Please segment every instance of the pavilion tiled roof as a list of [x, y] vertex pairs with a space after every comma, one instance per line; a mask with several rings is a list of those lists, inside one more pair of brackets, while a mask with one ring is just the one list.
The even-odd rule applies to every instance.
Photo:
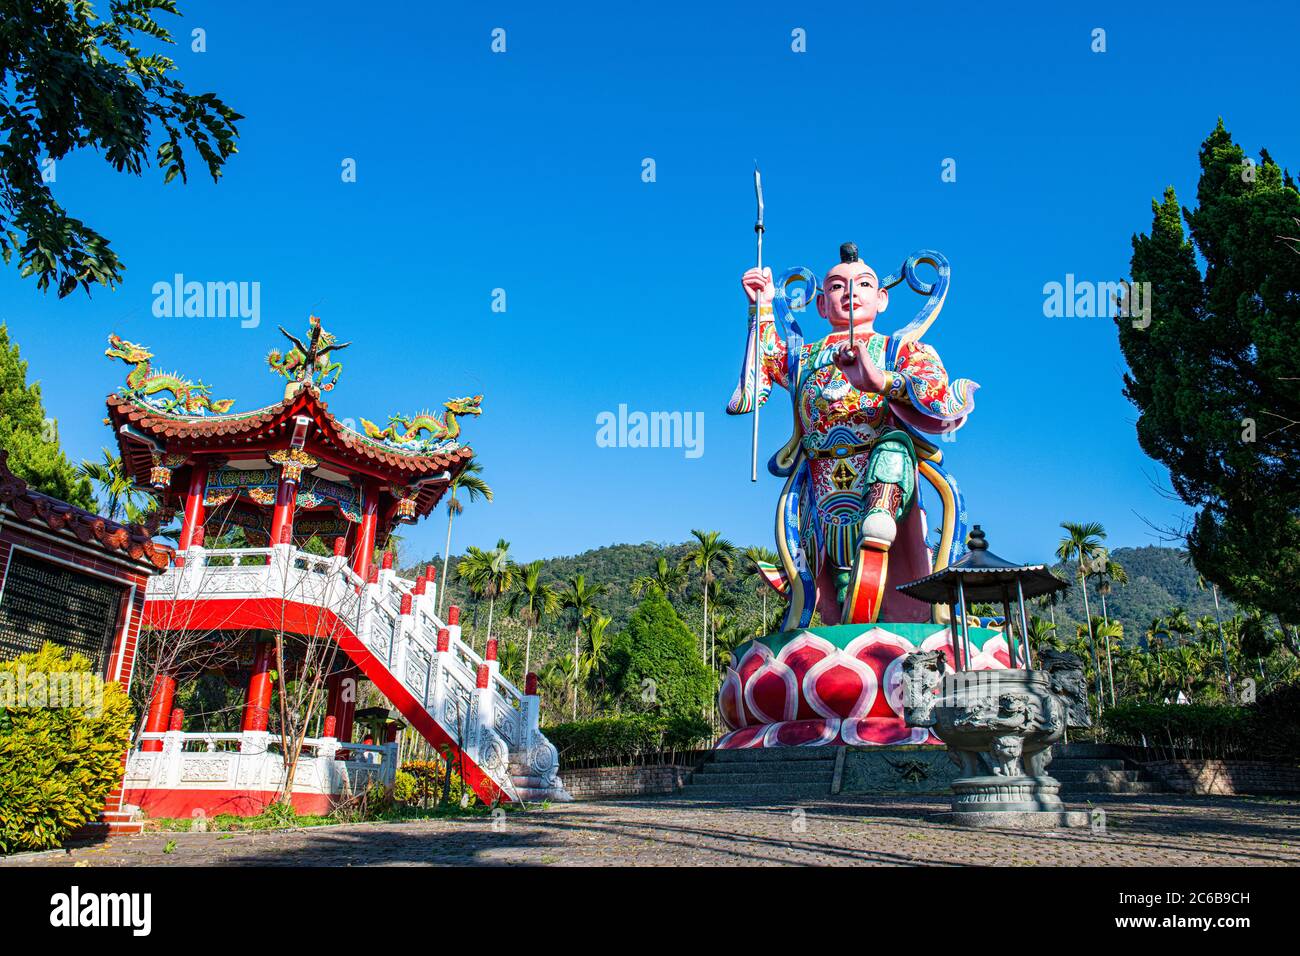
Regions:
[[51, 531], [67, 531], [83, 544], [98, 547], [109, 553], [116, 553], [146, 568], [161, 570], [169, 567], [172, 551], [171, 547], [154, 542], [152, 536], [158, 525], [123, 525], [30, 488], [26, 482], [12, 473], [7, 466], [8, 452], [0, 448], [0, 505], [7, 506], [21, 521], [33, 524], [42, 524]]
[[166, 448], [188, 448], [202, 442], [213, 448], [238, 449], [240, 445], [262, 438], [271, 438], [292, 426], [292, 420], [299, 415], [310, 416], [319, 428], [315, 440], [339, 449], [342, 457], [365, 462], [399, 480], [413, 480], [446, 471], [457, 474], [474, 455], [469, 446], [455, 446], [425, 454], [408, 453], [377, 442], [341, 424], [329, 411], [327, 405], [313, 388], [306, 388], [278, 403], [255, 410], [221, 415], [191, 416], [165, 412], [130, 395], [115, 393], [108, 396], [107, 402], [110, 418], [116, 427], [126, 424], [155, 439]]

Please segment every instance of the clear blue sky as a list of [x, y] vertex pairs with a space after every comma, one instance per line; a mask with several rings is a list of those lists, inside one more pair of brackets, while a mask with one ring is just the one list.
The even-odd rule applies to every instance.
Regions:
[[[121, 383], [126, 367], [101, 357], [110, 330], [152, 347], [162, 368], [202, 378], [246, 409], [276, 401], [283, 385], [262, 363], [282, 324], [299, 330], [312, 310], [352, 346], [330, 406], [341, 416], [385, 418], [482, 391], [485, 413], [464, 428], [498, 496], [458, 520], [454, 549], [509, 538], [519, 559], [578, 552], [611, 542], [684, 539], [693, 527], [719, 529], [736, 542], [770, 544], [776, 478], [749, 483], [749, 421], [722, 414], [736, 377], [746, 324], [739, 276], [754, 261], [751, 162], [760, 160], [767, 190], [766, 263], [826, 270], [847, 238], [883, 273], [920, 247], [941, 249], [953, 264], [953, 284], [944, 313], [928, 336], [952, 373], [981, 382], [975, 415], [947, 451], [971, 512], [999, 553], [1024, 560], [1048, 556], [1063, 519], [1103, 521], [1113, 546], [1153, 543], [1143, 519], [1170, 525], [1183, 513], [1151, 487], [1168, 479], [1139, 449], [1121, 388], [1122, 360], [1109, 319], [1044, 319], [1043, 283], [1065, 279], [1114, 280], [1126, 275], [1132, 233], [1149, 227], [1151, 198], [1172, 182], [1184, 204], [1194, 200], [1197, 147], [1220, 115], [1250, 154], [1265, 145], [1283, 165], [1300, 166], [1294, 4], [959, 4], [591, 4], [561, 15], [533, 4], [441, 6], [182, 2], [177, 62], [191, 90], [213, 89], [244, 115], [239, 148], [219, 186], [194, 176], [188, 186], [119, 176], [90, 154], [59, 164], [57, 198], [107, 236], [129, 268], [123, 286], [61, 300], [0, 269], [0, 316], [22, 348], [70, 455], [91, 457], [112, 438], [101, 422], [104, 396]], [[180, 272], [189, 279], [261, 282], [262, 326], [246, 330], [234, 319], [155, 319], [151, 286]], [[623, 403], [635, 410], [705, 412], [705, 450], [597, 448], [596, 416]], [[762, 418], [763, 459], [788, 437], [788, 402], [780, 395]], [[441, 551], [445, 512], [409, 533], [412, 558]], [[881, 329], [903, 324], [920, 299], [899, 291]], [[206, 29], [207, 53], [189, 51], [188, 29]], [[507, 30], [507, 53], [492, 54], [490, 30]], [[1091, 30], [1106, 29], [1107, 53], [1091, 53]], [[807, 53], [791, 52], [792, 29], [806, 29]], [[358, 182], [341, 182], [341, 162], [356, 159]], [[943, 159], [956, 159], [957, 182], [941, 182]], [[490, 310], [496, 287], [507, 290], [508, 312]], [[657, 182], [641, 182], [643, 158], [655, 159]]]

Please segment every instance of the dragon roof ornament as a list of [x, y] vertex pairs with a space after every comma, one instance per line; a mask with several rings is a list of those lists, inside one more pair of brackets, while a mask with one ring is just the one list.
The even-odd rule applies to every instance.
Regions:
[[[109, 334], [108, 339], [109, 347], [105, 352], [105, 357], [119, 359], [132, 367], [121, 392], [156, 410], [166, 413], [191, 416], [222, 415], [228, 412], [234, 404], [234, 399], [213, 400], [210, 396], [211, 387], [201, 382], [193, 382], [177, 373], [156, 373], [150, 364], [154, 354], [146, 347], [123, 339], [118, 334]], [[171, 396], [166, 399], [160, 398], [165, 393]]]
[[[232, 414], [233, 399], [212, 400], [208, 384], [194, 382], [176, 373], [156, 373], [149, 363], [154, 355], [145, 347], [110, 334], [107, 355], [133, 366], [119, 395], [158, 419], [207, 428], [200, 423], [210, 421], [218, 436], [258, 427], [284, 411], [305, 390], [318, 399], [337, 385], [343, 367], [333, 354], [353, 344], [338, 341], [335, 335], [323, 328], [320, 317], [310, 315], [308, 335], [300, 339], [282, 327], [278, 328], [293, 346], [287, 351], [272, 349], [266, 357], [267, 367], [287, 380], [284, 396], [278, 403]], [[384, 428], [362, 417], [359, 431], [350, 419], [330, 418], [346, 443], [411, 458], [439, 457], [446, 455], [464, 457], [465, 447], [458, 442], [461, 426], [458, 416], [481, 415], [482, 394], [448, 399], [440, 412], [425, 410], [413, 415], [392, 414]]]

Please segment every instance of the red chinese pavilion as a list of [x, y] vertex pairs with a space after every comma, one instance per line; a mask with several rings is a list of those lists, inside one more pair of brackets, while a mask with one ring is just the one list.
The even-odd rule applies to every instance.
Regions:
[[[313, 316], [309, 337], [285, 356], [273, 351], [267, 362], [288, 380], [282, 401], [250, 412], [231, 412], [229, 400], [213, 401], [205, 387], [172, 375], [152, 375], [148, 350], [112, 335], [107, 355], [134, 366], [124, 389], [108, 397], [108, 421], [116, 433], [125, 470], [138, 485], [153, 489], [165, 511], [182, 518], [172, 567], [149, 582], [143, 622], [162, 649], [172, 640], [196, 653], [156, 654], [150, 710], [140, 742], [128, 759], [124, 800], [156, 816], [258, 812], [287, 788], [279, 735], [269, 732], [275, 675], [303, 676], [310, 660], [328, 660], [327, 699], [318, 736], [306, 738], [292, 784], [292, 801], [303, 812], [320, 812], [374, 781], [391, 782], [397, 770], [397, 745], [391, 740], [352, 741], [356, 681], [365, 677], [430, 743], [456, 751], [467, 783], [485, 800], [565, 799], [554, 749], [538, 729], [538, 701], [532, 676], [524, 693], [499, 674], [493, 641], [482, 659], [460, 639], [457, 608], [438, 614], [433, 569], [418, 580], [403, 579], [391, 568], [391, 552], [376, 566], [374, 556], [399, 525], [426, 518], [474, 453], [460, 442], [456, 414], [479, 414], [480, 396], [449, 401], [441, 415], [394, 416], [385, 429], [363, 419], [361, 432], [333, 417], [321, 394], [333, 389], [342, 367], [332, 356], [342, 348]], [[247, 687], [240, 733], [221, 734], [186, 729], [185, 714], [173, 706], [177, 682], [214, 663], [228, 681]], [[334, 653], [321, 658], [321, 641]]]

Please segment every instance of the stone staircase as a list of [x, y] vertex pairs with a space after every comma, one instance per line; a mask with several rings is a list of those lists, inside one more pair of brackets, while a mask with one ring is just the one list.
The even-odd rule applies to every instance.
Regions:
[[836, 765], [838, 747], [789, 748], [726, 750], [712, 752], [681, 792], [681, 798], [710, 802], [767, 805], [830, 797]]
[[1153, 776], [1125, 758], [1119, 749], [1110, 745], [1082, 742], [1057, 745], [1047, 772], [1061, 783], [1061, 797], [1066, 800], [1080, 796], [1099, 794], [1129, 795], [1166, 792], [1164, 785]]
[[[844, 748], [830, 747], [751, 749], [712, 751], [680, 792], [681, 798], [707, 802], [758, 805], [790, 804], [832, 796], [836, 776], [837, 752]], [[1122, 750], [1109, 745], [1083, 742], [1057, 746], [1047, 772], [1062, 784], [1061, 795], [1066, 801], [1094, 795], [1133, 795], [1166, 792], [1160, 781], [1123, 756]]]

